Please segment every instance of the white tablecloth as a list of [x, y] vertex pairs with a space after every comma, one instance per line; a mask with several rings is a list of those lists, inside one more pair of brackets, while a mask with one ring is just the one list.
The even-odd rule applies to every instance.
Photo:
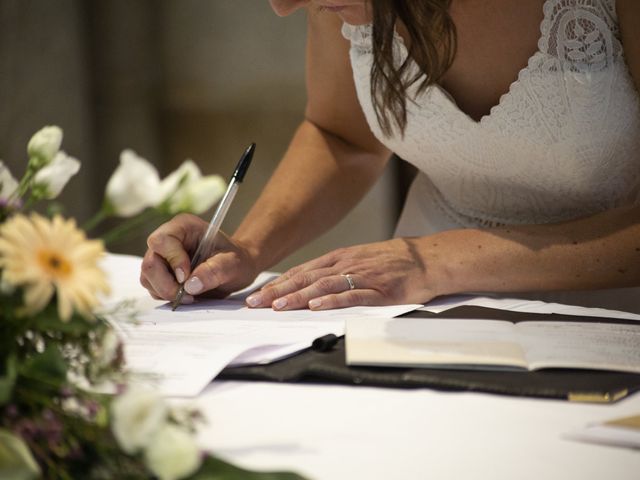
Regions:
[[[640, 451], [622, 448], [582, 443], [565, 438], [566, 434], [594, 422], [640, 413], [640, 393], [613, 404], [578, 404], [565, 401], [518, 398], [476, 393], [446, 393], [423, 389], [407, 390], [359, 387], [215, 381], [194, 401], [208, 419], [199, 436], [202, 446], [239, 465], [257, 469], [291, 469], [316, 480], [385, 480], [456, 479], [519, 480], [640, 480]], [[116, 296], [146, 295], [134, 278], [115, 278], [122, 262], [132, 260], [118, 256], [110, 256], [105, 262], [114, 282]], [[583, 309], [564, 307], [562, 313], [586, 313]], [[533, 310], [543, 311], [546, 306], [534, 303]], [[593, 311], [597, 316], [607, 312]]]

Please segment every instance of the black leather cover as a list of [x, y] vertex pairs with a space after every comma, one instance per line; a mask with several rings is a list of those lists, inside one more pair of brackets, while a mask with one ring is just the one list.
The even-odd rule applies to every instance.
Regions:
[[[548, 369], [531, 372], [523, 371], [502, 371], [414, 368], [352, 367], [345, 364], [345, 349], [343, 337], [332, 339], [328, 337], [316, 343], [316, 348], [310, 348], [288, 358], [266, 365], [228, 367], [221, 372], [217, 379], [252, 380], [282, 382], [304, 382], [358, 385], [397, 388], [425, 388], [482, 392], [519, 396], [557, 398], [579, 401], [604, 402], [616, 401], [640, 389], [640, 374], [590, 370], [566, 369]], [[501, 319], [512, 321], [535, 320], [630, 323], [640, 326], [640, 322], [609, 318], [583, 317], [553, 314], [532, 314], [470, 306], [454, 308], [438, 314], [421, 311], [410, 312], [407, 316], [437, 318], [468, 318]]]

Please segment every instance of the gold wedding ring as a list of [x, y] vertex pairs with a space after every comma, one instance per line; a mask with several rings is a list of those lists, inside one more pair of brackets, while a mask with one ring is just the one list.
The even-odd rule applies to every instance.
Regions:
[[355, 289], [355, 283], [351, 275], [349, 274], [341, 274], [341, 276], [345, 278], [348, 284], [349, 290], [351, 290]]

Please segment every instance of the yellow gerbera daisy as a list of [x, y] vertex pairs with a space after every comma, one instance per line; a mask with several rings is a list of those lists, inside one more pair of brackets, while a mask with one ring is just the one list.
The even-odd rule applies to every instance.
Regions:
[[100, 292], [108, 293], [109, 289], [105, 274], [98, 266], [98, 261], [104, 252], [102, 241], [87, 239], [83, 231], [77, 228], [74, 220], [66, 220], [57, 215], [51, 220], [34, 213], [29, 216], [15, 215], [0, 226], [0, 267], [3, 281], [11, 285], [24, 288], [24, 314], [34, 314], [40, 311], [50, 302], [54, 292], [57, 292], [58, 313], [61, 320], [68, 321], [75, 311], [88, 318], [98, 302], [96, 295]]

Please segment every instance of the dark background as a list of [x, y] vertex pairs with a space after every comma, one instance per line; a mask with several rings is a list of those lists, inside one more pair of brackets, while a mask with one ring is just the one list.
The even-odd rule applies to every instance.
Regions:
[[[163, 177], [187, 158], [194, 159], [205, 174], [218, 173], [227, 178], [246, 144], [256, 140], [258, 147], [254, 163], [223, 228], [231, 233], [257, 196], [284, 151], [292, 133], [301, 120], [305, 101], [304, 72], [305, 16], [301, 11], [286, 19], [278, 18], [264, 0], [0, 0], [0, 157], [10, 168], [16, 178], [22, 175], [26, 161], [26, 145], [31, 135], [44, 125], [57, 124], [64, 129], [63, 150], [82, 161], [81, 172], [71, 180], [63, 195], [67, 213], [82, 222], [99, 208], [107, 180], [117, 165], [121, 149], [131, 148], [156, 165]], [[391, 235], [399, 207], [398, 166], [394, 161], [383, 178], [358, 208], [334, 230], [276, 267], [282, 269], [341, 245], [380, 240]], [[116, 246], [112, 250], [142, 255], [145, 235], [155, 226], [149, 225], [135, 240]]]

